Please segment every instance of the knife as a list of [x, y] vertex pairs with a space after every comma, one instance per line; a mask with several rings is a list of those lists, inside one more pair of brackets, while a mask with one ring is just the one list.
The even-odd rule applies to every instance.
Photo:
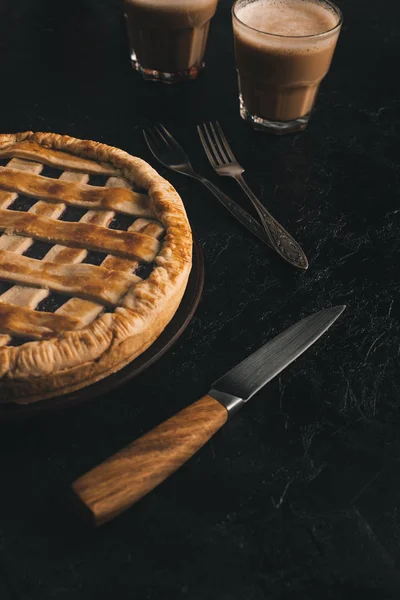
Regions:
[[320, 338], [344, 311], [345, 306], [335, 306], [310, 315], [283, 332], [256, 351], [215, 382], [208, 394], [120, 451], [92, 470], [77, 479], [72, 485], [73, 497], [77, 506], [94, 525], [100, 526], [120, 514], [156, 487], [177, 470], [203, 446], [248, 400]]

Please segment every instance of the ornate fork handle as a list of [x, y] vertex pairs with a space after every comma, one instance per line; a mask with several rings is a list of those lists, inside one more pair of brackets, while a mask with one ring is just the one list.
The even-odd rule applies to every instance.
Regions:
[[217, 187], [207, 179], [196, 174], [195, 178], [202, 182], [216, 197], [225, 208], [252, 233], [260, 239], [264, 243], [271, 246], [271, 243], [267, 236], [265, 231], [253, 217], [246, 211], [240, 207], [237, 203], [233, 201], [227, 196]]
[[262, 204], [249, 187], [241, 175], [237, 175], [235, 178], [243, 190], [247, 195], [253, 204], [258, 213], [263, 224], [265, 233], [269, 239], [270, 243], [283, 258], [295, 266], [304, 269], [308, 269], [308, 261], [303, 251], [299, 245], [292, 237], [276, 220]]

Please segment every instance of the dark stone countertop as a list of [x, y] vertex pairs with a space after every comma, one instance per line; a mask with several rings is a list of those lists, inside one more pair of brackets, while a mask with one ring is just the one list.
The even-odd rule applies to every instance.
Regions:
[[[143, 82], [130, 68], [120, 7], [117, 0], [76, 0], [60, 4], [44, 0], [4, 0], [0, 8], [0, 131], [47, 130], [102, 141], [143, 157], [157, 168], [142, 140], [141, 127], [162, 120], [190, 152], [196, 166], [236, 198], [241, 197], [233, 182], [213, 176], [196, 137], [195, 124], [207, 119], [220, 119], [239, 158], [247, 168], [247, 180], [269, 209], [298, 239], [311, 259], [308, 273], [297, 272], [248, 235], [198, 183], [160, 170], [180, 191], [205, 256], [206, 278], [203, 298], [193, 321], [173, 349], [139, 378], [96, 401], [36, 420], [0, 426], [0, 600], [100, 599], [227, 600], [383, 599], [400, 597], [400, 502], [399, 319], [399, 153], [400, 115], [398, 70], [400, 6], [396, 0], [339, 2], [346, 18], [332, 69], [322, 88], [308, 132], [279, 139], [252, 132], [239, 118], [230, 15], [231, 0], [221, 0], [212, 28], [208, 52], [208, 67], [198, 82], [172, 87]], [[252, 350], [306, 314], [336, 303], [347, 303], [347, 312], [327, 335], [275, 380], [178, 473], [123, 516], [95, 531], [78, 519], [67, 500], [68, 485], [79, 475], [206, 392], [211, 382]]]

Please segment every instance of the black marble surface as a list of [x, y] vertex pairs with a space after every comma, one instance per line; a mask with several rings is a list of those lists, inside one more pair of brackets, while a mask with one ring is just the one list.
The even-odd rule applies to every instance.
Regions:
[[[399, 320], [399, 156], [400, 112], [398, 71], [400, 6], [398, 2], [339, 1], [346, 20], [330, 74], [322, 86], [314, 116], [307, 132], [283, 138], [268, 137], [250, 130], [239, 118], [230, 18], [231, 0], [221, 0], [213, 25], [208, 51], [208, 67], [198, 82], [172, 87], [143, 82], [131, 69], [118, 0], [77, 0], [63, 3], [41, 0], [3, 0], [0, 5], [0, 131], [47, 130], [102, 141], [141, 156], [157, 167], [144, 144], [140, 128], [162, 120], [190, 152], [196, 167], [240, 201], [234, 182], [214, 176], [199, 145], [194, 125], [208, 118], [220, 120], [238, 157], [247, 168], [247, 180], [272, 212], [298, 239], [311, 259], [308, 273], [294, 270], [249, 236], [199, 184], [162, 170], [182, 195], [193, 227], [204, 251], [206, 270], [205, 292], [195, 318], [175, 347], [148, 371], [116, 392], [65, 412], [18, 424], [0, 426], [0, 600], [99, 599], [227, 600], [380, 599], [400, 597], [400, 501]], [[72, 510], [67, 497], [69, 485], [77, 476], [204, 393], [215, 378], [269, 338], [308, 313], [336, 303], [347, 303], [347, 311], [329, 334], [276, 379], [177, 474], [123, 516], [95, 531], [83, 524]]]

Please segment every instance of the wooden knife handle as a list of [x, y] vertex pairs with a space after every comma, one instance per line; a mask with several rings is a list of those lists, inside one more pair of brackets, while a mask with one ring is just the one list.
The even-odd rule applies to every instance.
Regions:
[[104, 524], [128, 508], [158, 485], [178, 469], [202, 447], [227, 421], [228, 413], [225, 407], [208, 394], [201, 399], [183, 410], [76, 480], [71, 487], [78, 505], [95, 526]]

